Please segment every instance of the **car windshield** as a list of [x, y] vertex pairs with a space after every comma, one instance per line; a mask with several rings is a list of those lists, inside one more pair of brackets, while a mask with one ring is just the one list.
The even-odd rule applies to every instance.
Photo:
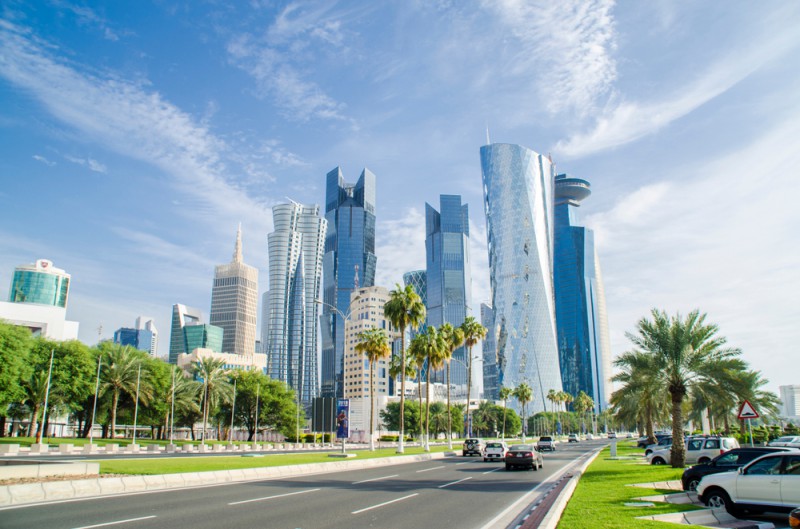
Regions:
[[503, 448], [503, 445], [500, 443], [489, 443], [485, 446], [487, 446], [487, 448]]
[[520, 444], [522, 445], [512, 445], [510, 448], [511, 451], [523, 451], [528, 450], [528, 451], [532, 450], [532, 449], [531, 445], [524, 445]]
[[548, 436], [542, 436], [540, 439], [540, 441], [552, 441], [552, 438]]

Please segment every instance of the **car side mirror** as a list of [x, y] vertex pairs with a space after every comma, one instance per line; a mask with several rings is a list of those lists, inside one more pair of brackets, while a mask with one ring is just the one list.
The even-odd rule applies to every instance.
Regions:
[[740, 467], [737, 469], [737, 473], [741, 475], [742, 474], [744, 474], [744, 467]]

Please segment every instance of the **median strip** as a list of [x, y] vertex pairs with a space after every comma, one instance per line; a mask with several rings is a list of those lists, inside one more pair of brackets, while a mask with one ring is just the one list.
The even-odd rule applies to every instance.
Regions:
[[358, 514], [374, 509], [394, 503], [405, 500], [418, 495], [420, 493], [413, 493], [413, 494], [403, 497], [392, 500], [379, 504], [355, 511], [350, 514]]
[[363, 480], [362, 481], [354, 482], [351, 484], [353, 485], [370, 482], [375, 481], [377, 481], [396, 477], [400, 476], [396, 474], [394, 475], [387, 476], [375, 478]]
[[439, 488], [443, 488], [466, 481], [472, 479], [472, 477], [466, 477], [466, 478], [445, 484], [438, 487]]
[[235, 505], [253, 502], [263, 501], [278, 498], [296, 495], [303, 494], [307, 493], [322, 490], [319, 488], [315, 488], [302, 491], [295, 492], [277, 495], [272, 496], [268, 497], [258, 498], [228, 503], [228, 505]]
[[155, 518], [157, 516], [153, 515], [151, 516], [142, 517], [136, 518], [116, 521], [86, 526], [75, 528], [76, 529], [90, 529], [94, 528], [107, 526], [121, 524], [138, 521]]

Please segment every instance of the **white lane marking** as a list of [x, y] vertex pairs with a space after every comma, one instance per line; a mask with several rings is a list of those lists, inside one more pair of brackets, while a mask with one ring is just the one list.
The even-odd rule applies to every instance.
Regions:
[[228, 505], [235, 505], [253, 502], [262, 501], [278, 498], [296, 495], [303, 494], [307, 493], [322, 490], [319, 488], [311, 489], [295, 492], [265, 497], [246, 500], [235, 502], [228, 503]]
[[440, 466], [429, 468], [416, 471], [416, 473], [420, 473], [438, 469], [445, 468], [444, 464], [443, 466]]
[[460, 465], [467, 464], [467, 462], [462, 462], [454, 464], [457, 466]]
[[499, 470], [504, 467], [498, 467], [486, 472], [483, 472], [484, 476], [486, 474], [488, 474]]
[[380, 504], [375, 505], [362, 509], [353, 512], [350, 514], [358, 514], [387, 505], [401, 501], [418, 495], [420, 493], [414, 493], [407, 496], [388, 501]]
[[369, 479], [356, 482], [353, 482], [352, 485], [375, 481], [397, 477], [400, 476], [396, 474], [394, 475], [393, 475], [381, 477]]
[[149, 516], [130, 519], [116, 521], [86, 526], [75, 528], [76, 529], [90, 529], [94, 528], [126, 523], [155, 518], [157, 517], [155, 515]]
[[472, 477], [466, 477], [466, 478], [445, 484], [438, 487], [439, 488], [443, 488], [472, 479]]

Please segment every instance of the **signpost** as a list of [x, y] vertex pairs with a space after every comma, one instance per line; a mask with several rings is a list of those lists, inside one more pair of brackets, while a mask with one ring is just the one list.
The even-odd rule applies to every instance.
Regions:
[[745, 400], [741, 406], [739, 411], [738, 418], [740, 420], [747, 419], [748, 428], [750, 437], [750, 441], [751, 447], [754, 446], [753, 439], [752, 431], [752, 427], [750, 419], [758, 418], [761, 417], [749, 401]]
[[349, 399], [337, 399], [336, 422], [336, 433], [337, 439], [342, 439], [342, 453], [345, 454], [345, 444], [346, 440], [349, 436], [349, 418], [350, 404]]

